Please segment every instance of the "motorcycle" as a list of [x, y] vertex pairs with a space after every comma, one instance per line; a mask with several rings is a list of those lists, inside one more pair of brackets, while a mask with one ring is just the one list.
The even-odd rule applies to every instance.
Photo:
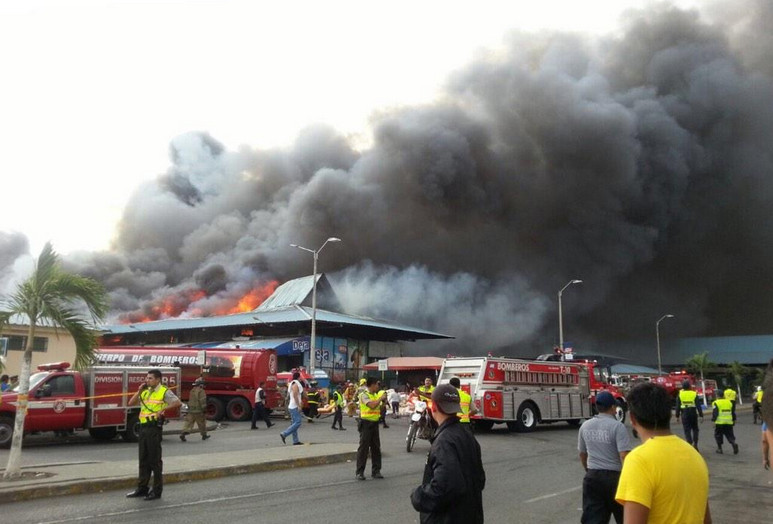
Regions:
[[754, 401], [753, 406], [753, 424], [755, 424], [756, 426], [758, 419], [761, 423], [763, 421], [761, 413], [761, 403], [756, 401]]
[[417, 438], [428, 440], [431, 438], [433, 431], [433, 426], [429, 409], [427, 409], [427, 403], [423, 401], [417, 400], [414, 404], [414, 411], [411, 417], [411, 421], [406, 439], [406, 448], [407, 452], [411, 452], [413, 448]]

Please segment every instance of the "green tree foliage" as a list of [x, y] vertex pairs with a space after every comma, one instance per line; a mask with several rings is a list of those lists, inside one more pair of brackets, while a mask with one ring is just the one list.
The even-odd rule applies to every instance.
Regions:
[[29, 324], [26, 345], [19, 377], [19, 387], [17, 409], [11, 448], [4, 478], [8, 479], [20, 476], [23, 429], [28, 407], [28, 397], [33, 344], [37, 326], [48, 326], [68, 332], [74, 340], [76, 348], [75, 368], [86, 368], [92, 360], [96, 343], [96, 335], [93, 327], [103, 320], [108, 308], [107, 296], [102, 285], [94, 280], [62, 271], [59, 255], [53, 249], [47, 242], [36, 262], [32, 275], [17, 286], [15, 292], [4, 299], [0, 308], [0, 329], [16, 316]]
[[691, 373], [700, 375], [702, 382], [704, 379], [704, 374], [706, 370], [717, 365], [708, 358], [708, 352], [704, 352], [699, 354], [694, 355], [686, 361], [686, 366], [688, 370]]

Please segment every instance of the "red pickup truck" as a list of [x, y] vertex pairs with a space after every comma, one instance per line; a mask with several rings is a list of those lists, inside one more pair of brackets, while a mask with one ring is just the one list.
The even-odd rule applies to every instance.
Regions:
[[[116, 366], [96, 366], [81, 372], [69, 369], [71, 365], [65, 361], [38, 366], [38, 371], [30, 377], [28, 409], [24, 427], [25, 433], [87, 429], [92, 438], [103, 440], [111, 440], [119, 433], [125, 441], [137, 441], [139, 433], [138, 420], [139, 406], [127, 406], [127, 402], [145, 380], [148, 371], [154, 367]], [[0, 406], [0, 447], [9, 447], [12, 439], [18, 399], [16, 389], [2, 394]], [[171, 389], [179, 396], [181, 377], [180, 368], [158, 367], [162, 374], [162, 383]], [[178, 416], [179, 412], [170, 415]]]

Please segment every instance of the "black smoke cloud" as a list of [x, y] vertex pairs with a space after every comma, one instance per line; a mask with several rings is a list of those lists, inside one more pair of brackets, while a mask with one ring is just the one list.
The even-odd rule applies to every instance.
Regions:
[[286, 280], [311, 273], [311, 256], [287, 246], [292, 242], [315, 249], [330, 235], [344, 240], [326, 247], [319, 268], [331, 275], [345, 309], [454, 335], [455, 341], [428, 345], [439, 353], [480, 353], [485, 350], [525, 355], [548, 351], [558, 338], [556, 293], [572, 278], [585, 282], [564, 292], [565, 335], [579, 350], [615, 353], [615, 341], [652, 336], [655, 321], [666, 312], [676, 315], [665, 336], [770, 333], [773, 292], [771, 201], [773, 116], [772, 49], [773, 11], [767, 1], [714, 4], [714, 18], [666, 6], [628, 13], [618, 36], [595, 38], [570, 34], [510, 34], [503, 51], [468, 65], [452, 75], [439, 103], [387, 111], [373, 117], [373, 145], [357, 152], [345, 137], [322, 125], [306, 129], [288, 150], [227, 149], [205, 133], [189, 133], [173, 141], [169, 172], [138, 189], [128, 204], [111, 253], [83, 253], [69, 259], [71, 266], [104, 282], [111, 291], [115, 315], [144, 310], [166, 297], [205, 291], [184, 313], [209, 311], [261, 283]]

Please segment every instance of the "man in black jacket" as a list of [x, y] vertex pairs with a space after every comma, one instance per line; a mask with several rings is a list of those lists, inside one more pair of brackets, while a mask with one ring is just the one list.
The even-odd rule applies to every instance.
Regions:
[[439, 427], [435, 433], [425, 469], [422, 485], [414, 490], [411, 496], [412, 505], [420, 514], [420, 524], [445, 523], [480, 524], [484, 522], [483, 513], [482, 494], [485, 484], [485, 473], [482, 465], [480, 448], [474, 436], [460, 425], [457, 413], [461, 412], [459, 392], [450, 384], [443, 384], [433, 390], [432, 397], [434, 407], [432, 415]]

